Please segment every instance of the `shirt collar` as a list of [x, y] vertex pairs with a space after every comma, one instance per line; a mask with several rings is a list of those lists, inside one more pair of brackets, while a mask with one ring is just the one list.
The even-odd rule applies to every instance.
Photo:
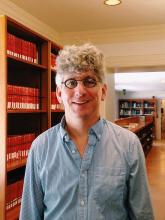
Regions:
[[95, 124], [90, 128], [89, 133], [90, 134], [94, 134], [98, 140], [100, 140], [103, 132], [103, 128], [105, 123], [105, 120], [103, 119], [98, 119], [100, 120], [95, 123], [97, 124]]
[[70, 138], [67, 133], [65, 129], [65, 123], [66, 125], [65, 116], [63, 116], [61, 120], [60, 127], [60, 132], [62, 140], [64, 141], [64, 140], [68, 142], [70, 139]]
[[[95, 135], [98, 140], [99, 141], [102, 135], [104, 126], [105, 124], [105, 120], [101, 118], [101, 119], [98, 120], [89, 130], [89, 135], [92, 134], [90, 135]], [[60, 127], [60, 132], [62, 139], [68, 142], [69, 140], [70, 142], [70, 138], [67, 133], [65, 129], [65, 123], [66, 125], [65, 116], [63, 116], [61, 120]]]

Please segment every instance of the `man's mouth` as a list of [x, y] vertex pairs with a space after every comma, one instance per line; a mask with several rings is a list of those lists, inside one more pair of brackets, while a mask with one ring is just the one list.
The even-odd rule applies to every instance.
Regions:
[[81, 105], [85, 104], [89, 102], [89, 100], [86, 100], [82, 101], [73, 101], [72, 103], [74, 104]]

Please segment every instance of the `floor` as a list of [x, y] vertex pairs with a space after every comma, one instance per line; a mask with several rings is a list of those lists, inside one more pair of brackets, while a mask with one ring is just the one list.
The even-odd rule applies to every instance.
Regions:
[[146, 159], [146, 163], [148, 176], [149, 184], [154, 211], [155, 216], [155, 220], [165, 220], [165, 138], [164, 140], [158, 141], [154, 141], [153, 146], [151, 150], [148, 154]]

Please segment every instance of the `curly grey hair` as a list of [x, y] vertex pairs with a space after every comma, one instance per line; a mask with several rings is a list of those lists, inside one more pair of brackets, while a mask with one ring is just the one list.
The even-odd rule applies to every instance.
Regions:
[[93, 45], [89, 43], [84, 44], [79, 46], [75, 45], [66, 45], [59, 53], [56, 60], [57, 70], [56, 79], [56, 83], [57, 85], [61, 84], [63, 74], [75, 73], [79, 73], [88, 71], [92, 71], [98, 78], [101, 82], [104, 82], [105, 80], [104, 61], [104, 57], [101, 51], [100, 51]]

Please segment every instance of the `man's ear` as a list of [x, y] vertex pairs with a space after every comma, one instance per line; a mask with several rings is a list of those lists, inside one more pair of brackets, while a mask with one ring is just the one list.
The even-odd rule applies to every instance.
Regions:
[[107, 86], [108, 85], [104, 84], [103, 83], [102, 90], [101, 100], [104, 101], [106, 97], [107, 91]]
[[58, 85], [56, 88], [56, 96], [58, 100], [58, 101], [60, 104], [64, 102], [62, 102], [61, 93], [61, 89]]

